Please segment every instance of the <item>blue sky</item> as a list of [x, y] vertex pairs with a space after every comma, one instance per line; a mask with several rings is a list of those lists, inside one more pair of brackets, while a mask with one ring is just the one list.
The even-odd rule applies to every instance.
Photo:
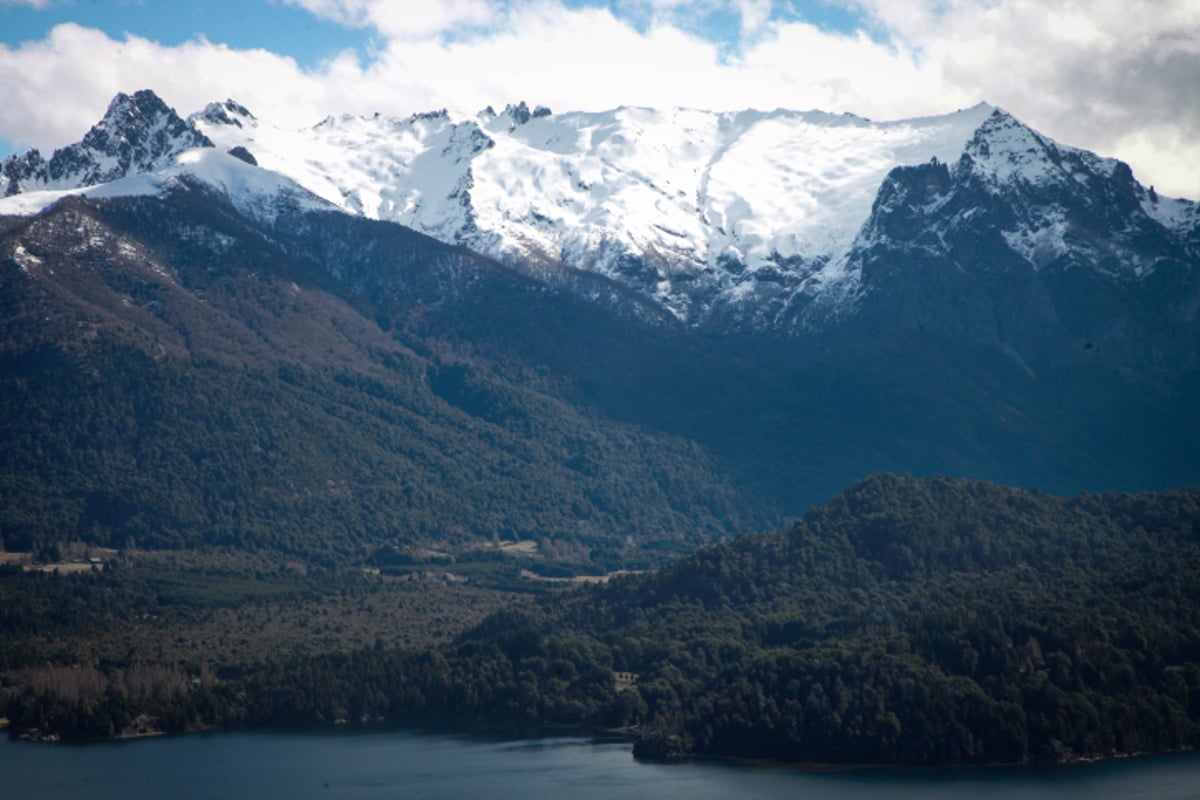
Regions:
[[184, 116], [211, 101], [234, 97], [266, 120], [285, 126], [309, 125], [329, 114], [378, 112], [400, 116], [441, 107], [466, 113], [523, 99], [559, 110], [600, 110], [620, 105], [686, 106], [713, 109], [808, 107], [887, 120], [941, 113], [985, 101], [1001, 107], [1056, 140], [1129, 161], [1139, 179], [1169, 194], [1200, 198], [1200, 4], [1191, 0], [734, 0], [140, 0], [0, 0], [0, 156], [35, 145], [46, 152], [80, 138], [117, 92], [151, 87]]
[[[377, 37], [372, 29], [349, 27], [320, 17], [299, 6], [272, 0], [205, 0], [193, 2], [169, 2], [162, 0], [46, 0], [44, 6], [21, 0], [0, 0], [0, 42], [11, 45], [44, 38], [57, 23], [72, 22], [102, 31], [114, 38], [129, 32], [171, 46], [201, 37], [237, 48], [263, 48], [293, 57], [301, 66], [314, 67], [350, 47], [367, 52]], [[767, 19], [778, 22], [804, 20], [832, 31], [850, 32], [864, 25], [864, 18], [845, 5], [819, 0], [796, 1], [772, 4]], [[741, 15], [734, 4], [690, 4], [686, 13], [678, 15], [689, 31], [736, 51], [741, 41]], [[644, 32], [654, 17], [653, 5], [609, 0], [567, 0], [562, 4], [569, 8], [603, 8]]]
[[176, 45], [201, 37], [239, 49], [262, 48], [292, 56], [303, 66], [314, 66], [347, 48], [366, 48], [372, 37], [371, 30], [350, 28], [319, 18], [303, 8], [259, 0], [204, 0], [200, 2], [174, 2], [170, 0], [53, 0], [41, 9], [24, 3], [15, 4], [0, 2], [0, 42], [11, 45], [43, 39], [54, 26], [68, 21], [99, 30], [114, 38], [130, 33], [168, 45]]
[[[386, 37], [372, 25], [347, 24], [304, 8], [305, 0], [199, 0], [191, 2], [166, 2], [162, 0], [0, 0], [0, 42], [12, 49], [47, 38], [56, 26], [68, 23], [99, 31], [114, 41], [133, 35], [171, 48], [201, 40], [239, 50], [262, 49], [293, 59], [301, 69], [314, 70], [349, 50], [365, 61], [386, 45]], [[563, 0], [562, 7], [573, 10], [601, 9], [643, 34], [667, 20], [683, 31], [715, 45], [720, 59], [736, 58], [760, 31], [746, 31], [744, 8], [758, 6], [769, 23], [807, 22], [832, 32], [848, 33], [865, 28], [865, 18], [837, 0], [791, 0], [787, 2], [680, 2], [676, 0]], [[29, 145], [32, 141], [0, 133], [0, 154], [11, 153]], [[446, 42], [487, 33], [478, 27], [467, 26], [460, 30], [450, 29], [438, 32]], [[497, 5], [512, 6], [507, 0]]]

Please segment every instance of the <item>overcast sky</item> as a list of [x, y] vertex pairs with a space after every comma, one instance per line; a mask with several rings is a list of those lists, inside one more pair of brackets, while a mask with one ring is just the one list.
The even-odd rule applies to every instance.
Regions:
[[152, 88], [183, 115], [232, 96], [262, 118], [287, 126], [311, 125], [328, 114], [380, 112], [400, 116], [443, 107], [467, 113], [522, 100], [560, 110], [606, 110], [619, 105], [683, 106], [719, 110], [755, 107], [848, 111], [879, 120], [950, 112], [983, 101], [998, 105], [1053, 139], [1130, 162], [1138, 179], [1165, 194], [1200, 199], [1200, 0], [201, 0], [0, 0], [0, 156], [36, 145], [45, 153], [82, 137], [116, 92]]

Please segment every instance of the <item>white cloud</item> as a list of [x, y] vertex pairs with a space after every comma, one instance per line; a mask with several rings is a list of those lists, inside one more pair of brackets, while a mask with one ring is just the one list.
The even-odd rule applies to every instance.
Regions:
[[386, 37], [401, 39], [419, 38], [439, 34], [465, 26], [480, 27], [492, 23], [497, 17], [499, 6], [495, 0], [406, 0], [400, 3], [393, 0], [283, 0], [289, 4], [299, 6], [320, 17], [353, 27], [373, 27]]
[[752, 36], [756, 34], [766, 26], [770, 18], [773, 4], [772, 0], [737, 0], [733, 3], [741, 18], [741, 27], [743, 35]]
[[400, 88], [411, 95], [429, 94], [431, 103], [473, 112], [486, 105], [525, 99], [563, 110], [571, 108], [604, 108], [618, 105], [669, 104], [672, 97], [680, 104], [705, 105], [713, 102], [712, 83], [720, 79], [715, 46], [673, 28], [655, 25], [642, 35], [606, 10], [588, 9], [568, 11], [552, 3], [529, 4], [506, 15], [503, 26], [485, 36], [448, 43], [433, 41], [392, 43], [370, 68], [368, 77]]
[[329, 64], [321, 74], [304, 73], [292, 59], [262, 50], [237, 50], [201, 39], [170, 48], [132, 35], [117, 41], [98, 31], [73, 24], [59, 24], [45, 39], [15, 48], [0, 46], [0, 134], [21, 145], [35, 145], [47, 150], [79, 139], [100, 117], [116, 92], [152, 88], [183, 115], [235, 93], [248, 104], [259, 103], [288, 124], [310, 123], [323, 105], [338, 105], [339, 82], [329, 79], [343, 69], [340, 61]]
[[854, 0], [897, 40], [912, 48], [922, 64], [938, 67], [941, 89], [979, 96], [1012, 112], [1027, 123], [1061, 141], [1129, 160], [1141, 181], [1155, 183], [1165, 193], [1200, 198], [1200, 92], [1200, 4], [1151, 0], [990, 0]]
[[[801, 22], [777, 22], [768, 0], [615, 0], [606, 7], [567, 8], [561, 0], [418, 0], [402, 3], [373, 0], [286, 0], [340, 24], [374, 28], [381, 40], [369, 55], [347, 53], [315, 69], [303, 70], [290, 58], [261, 50], [236, 50], [200, 39], [170, 48], [134, 36], [118, 40], [75, 25], [58, 26], [45, 40], [0, 50], [0, 137], [48, 148], [78, 139], [116, 92], [152, 87], [183, 114], [230, 95], [264, 117], [286, 125], [311, 124], [327, 114], [380, 112], [401, 115], [443, 106], [466, 112], [523, 99], [560, 110], [609, 108], [621, 104], [713, 108], [818, 108], [884, 119], [945, 112], [985, 99], [1060, 141], [1128, 160], [1139, 179], [1165, 194], [1200, 198], [1200, 6], [1147, 0], [839, 0], [867, 15], [870, 33], [838, 34]], [[686, 22], [716, 9], [733, 12], [741, 23], [742, 47], [702, 39], [699, 26]]]
[[47, 7], [49, 3], [49, 0], [0, 0], [0, 6], [9, 5], [26, 5], [37, 9], [41, 9]]

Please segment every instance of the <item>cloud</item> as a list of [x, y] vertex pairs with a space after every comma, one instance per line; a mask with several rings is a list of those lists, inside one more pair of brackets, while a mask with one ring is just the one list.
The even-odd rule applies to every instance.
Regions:
[[49, 3], [49, 0], [0, 0], [0, 6], [11, 5], [23, 5], [30, 6], [36, 9], [41, 9], [47, 7]]
[[1058, 140], [1129, 160], [1141, 180], [1160, 183], [1159, 190], [1200, 199], [1200, 46], [1200, 6], [1194, 3], [1163, 3], [1152, 0], [1007, 0], [1003, 3], [959, 0], [854, 0], [881, 29], [913, 51], [918, 62], [940, 72], [939, 90], [983, 97]]
[[[363, 75], [355, 56], [347, 53], [324, 64], [319, 71], [305, 71], [291, 58], [260, 49], [238, 50], [200, 38], [175, 46], [167, 46], [132, 35], [116, 40], [96, 30], [66, 22], [53, 28], [45, 39], [10, 48], [0, 45], [0, 135], [20, 147], [38, 146], [47, 156], [52, 149], [77, 140], [101, 117], [114, 94], [152, 88], [183, 116], [211, 102], [233, 96], [278, 124], [294, 127], [313, 123], [344, 104], [344, 96]], [[377, 87], [381, 95], [387, 87]]]
[[406, 0], [402, 3], [382, 0], [283, 0], [287, 4], [299, 6], [319, 17], [353, 27], [373, 27], [383, 36], [396, 39], [410, 39], [431, 36], [466, 27], [483, 27], [495, 21], [499, 13], [499, 4], [493, 0]]
[[741, 28], [743, 36], [751, 36], [755, 35], [765, 28], [770, 19], [773, 5], [771, 0], [737, 0], [734, 4], [741, 18]]
[[[277, 52], [233, 49], [201, 38], [171, 48], [131, 35], [119, 40], [77, 25], [59, 25], [43, 40], [0, 50], [0, 137], [48, 148], [77, 140], [117, 92], [152, 87], [183, 114], [232, 96], [266, 119], [290, 126], [309, 125], [328, 114], [379, 112], [398, 115], [444, 107], [467, 113], [524, 99], [560, 110], [598, 110], [621, 105], [686, 106], [711, 109], [816, 108], [886, 119], [942, 113], [987, 99], [1055, 139], [1130, 161], [1139, 179], [1165, 194], [1200, 198], [1200, 9], [1195, 4], [1129, 0], [1004, 0], [816, 0], [849, 8], [862, 17], [863, 29], [850, 34], [824, 30], [801, 18], [802, 5], [790, 3], [786, 20], [769, 0], [612, 0], [602, 5], [567, 5], [561, 0], [419, 0], [402, 4], [378, 0], [284, 0], [338, 24], [372, 29], [378, 36], [369, 53], [348, 52], [309, 70]], [[723, 41], [694, 20], [718, 18], [733, 24]]]
[[[369, 69], [368, 77], [398, 87], [414, 96], [429, 92], [431, 102], [464, 111], [524, 99], [564, 110], [572, 108], [605, 108], [621, 105], [671, 105], [670, 98], [687, 105], [709, 105], [714, 99], [713, 84], [720, 79], [717, 46], [672, 27], [655, 24], [642, 34], [605, 9], [568, 10], [549, 2], [511, 9], [500, 26], [485, 35], [454, 41], [392, 42]], [[426, 76], [438, 76], [433, 86]]]

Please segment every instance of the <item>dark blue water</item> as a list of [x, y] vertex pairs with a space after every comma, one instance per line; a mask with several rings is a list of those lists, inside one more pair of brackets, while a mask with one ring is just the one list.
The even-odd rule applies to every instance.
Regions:
[[647, 764], [633, 760], [628, 743], [566, 738], [495, 741], [409, 732], [358, 734], [300, 734], [272, 732], [210, 734], [83, 745], [45, 745], [0, 738], [0, 798], [135, 800], [142, 798], [251, 798], [258, 800], [305, 798], [547, 798], [558, 800], [625, 798], [677, 799], [798, 797], [807, 800], [968, 798], [972, 800], [1062, 798], [1097, 800], [1179, 800], [1200, 798], [1200, 754], [1142, 758], [1067, 767], [932, 769], [867, 769], [831, 772], [702, 762]]

